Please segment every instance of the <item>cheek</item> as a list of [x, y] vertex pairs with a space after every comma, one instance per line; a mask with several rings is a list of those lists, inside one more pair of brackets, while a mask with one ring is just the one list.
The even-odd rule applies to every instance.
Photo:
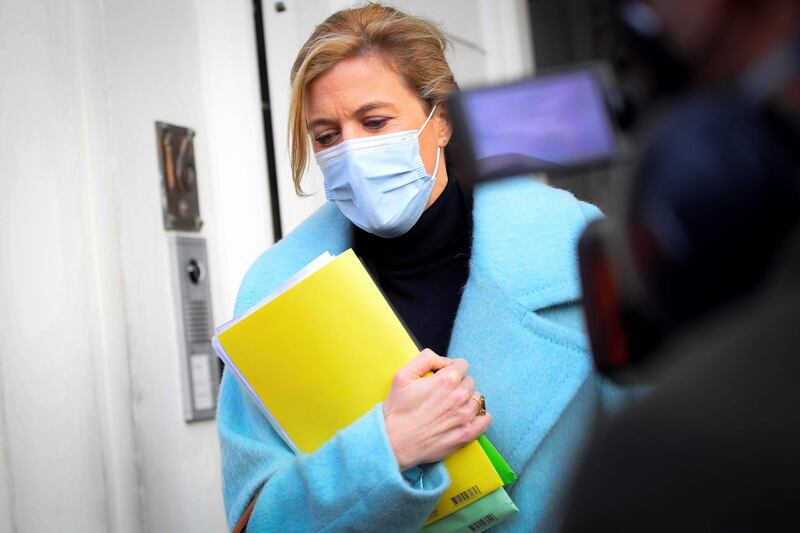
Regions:
[[426, 168], [429, 172], [432, 172], [434, 166], [437, 153], [437, 148], [438, 146], [436, 136], [432, 130], [425, 129], [419, 137], [420, 153]]

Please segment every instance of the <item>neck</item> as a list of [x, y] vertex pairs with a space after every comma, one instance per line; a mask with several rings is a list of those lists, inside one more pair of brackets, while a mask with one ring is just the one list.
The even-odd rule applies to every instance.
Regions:
[[441, 156], [442, 160], [437, 172], [436, 181], [425, 207], [427, 209], [436, 202], [436, 201], [441, 195], [448, 183], [448, 175], [443, 152]]
[[448, 254], [453, 247], [459, 248], [464, 244], [463, 238], [468, 246], [468, 229], [471, 225], [471, 210], [468, 202], [462, 194], [454, 177], [440, 193], [435, 203], [425, 211], [415, 225], [405, 234], [392, 238], [381, 238], [354, 227], [353, 247], [358, 254], [374, 258], [377, 263], [399, 265], [426, 264], [444, 254]]

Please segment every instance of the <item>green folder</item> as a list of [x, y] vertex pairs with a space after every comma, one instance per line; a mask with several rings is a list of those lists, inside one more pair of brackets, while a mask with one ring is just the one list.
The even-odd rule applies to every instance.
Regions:
[[421, 531], [425, 533], [469, 533], [486, 530], [501, 522], [519, 511], [504, 489], [500, 488], [477, 500], [463, 508], [425, 527]]
[[[490, 528], [518, 512], [518, 509], [505, 490], [500, 488], [481, 498], [461, 509], [433, 523], [421, 530], [426, 533], [439, 533], [472, 532], [483, 531]], [[514, 472], [488, 439], [483, 435], [478, 438], [479, 443], [489, 459], [505, 486], [516, 480], [516, 476]]]
[[496, 449], [484, 435], [481, 435], [477, 440], [490, 460], [502, 481], [504, 486], [506, 486], [516, 480], [516, 475]]

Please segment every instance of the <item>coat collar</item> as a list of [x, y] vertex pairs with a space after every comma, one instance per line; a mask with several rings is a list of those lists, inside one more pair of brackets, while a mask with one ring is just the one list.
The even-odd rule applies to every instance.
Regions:
[[529, 310], [537, 310], [578, 300], [580, 296], [577, 257], [577, 241], [587, 221], [588, 204], [582, 204], [571, 193], [548, 186], [529, 178], [515, 178], [487, 183], [476, 192], [473, 213], [475, 224], [471, 269], [489, 277], [510, 297]]
[[[580, 293], [577, 271], [576, 248], [579, 235], [589, 216], [599, 213], [593, 208], [576, 200], [570, 193], [544, 185], [532, 179], [524, 177], [498, 181], [482, 185], [475, 190], [473, 211], [474, 223], [472, 255], [470, 269], [492, 279], [504, 294], [529, 310], [536, 310], [578, 300]], [[241, 314], [312, 260], [326, 251], [337, 255], [351, 246], [352, 235], [350, 223], [332, 203], [327, 203], [293, 231], [259, 257], [245, 276], [237, 299], [235, 315]]]

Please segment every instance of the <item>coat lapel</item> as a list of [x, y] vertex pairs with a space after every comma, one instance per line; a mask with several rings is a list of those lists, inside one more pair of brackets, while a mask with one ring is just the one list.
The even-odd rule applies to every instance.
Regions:
[[512, 467], [520, 475], [537, 449], [592, 374], [584, 333], [545, 318], [547, 307], [572, 305], [574, 313], [579, 313], [576, 303], [580, 294], [577, 276], [576, 245], [586, 219], [578, 201], [568, 193], [526, 179], [513, 180], [477, 190], [474, 209], [475, 231], [470, 276], [463, 293], [450, 344], [450, 356], [467, 358], [470, 362], [470, 371], [487, 400], [487, 406], [495, 419], [487, 434]]
[[451, 340], [449, 355], [453, 357], [465, 357], [470, 363], [470, 373], [487, 399], [487, 406], [495, 419], [487, 435], [519, 475], [536, 449], [559, 418], [590, 373], [591, 363], [585, 350], [580, 347], [563, 328], [546, 320], [510, 299], [489, 280], [473, 275], [466, 286]]

